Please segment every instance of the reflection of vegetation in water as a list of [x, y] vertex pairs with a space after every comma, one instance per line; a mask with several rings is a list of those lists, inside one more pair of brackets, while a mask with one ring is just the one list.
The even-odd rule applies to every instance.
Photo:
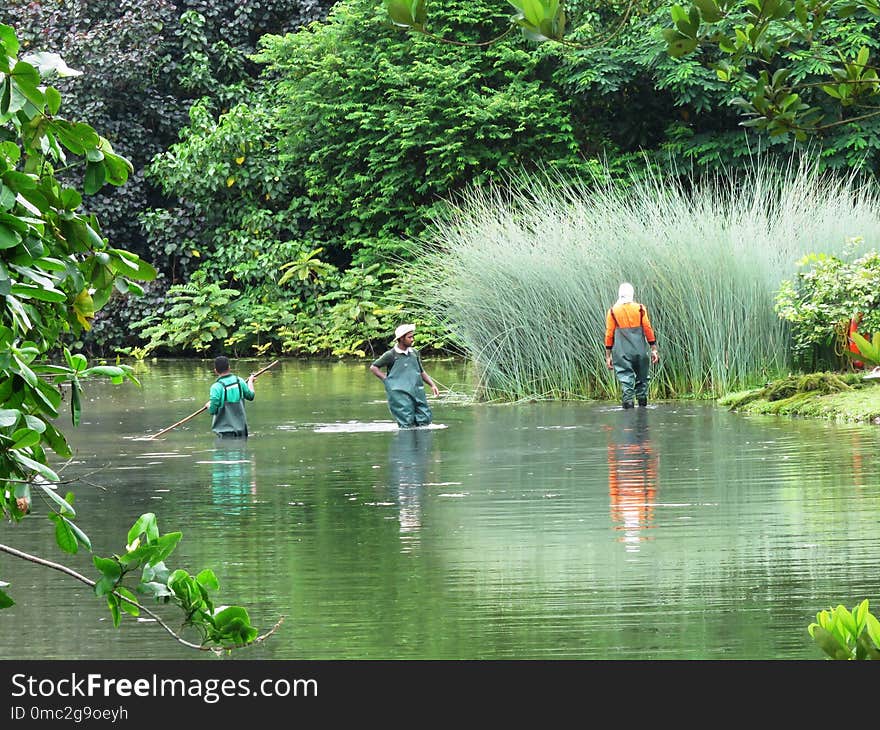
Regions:
[[235, 440], [223, 441], [218, 438], [212, 458], [212, 477], [211, 484], [213, 504], [232, 514], [239, 513], [255, 500], [257, 489], [253, 456], [247, 452], [246, 442]]

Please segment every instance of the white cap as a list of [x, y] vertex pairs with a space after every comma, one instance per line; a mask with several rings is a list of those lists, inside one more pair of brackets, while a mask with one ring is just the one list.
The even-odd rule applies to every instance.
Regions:
[[408, 333], [415, 331], [415, 324], [402, 324], [397, 327], [394, 334], [395, 340], [399, 340], [402, 337]]
[[618, 303], [632, 302], [634, 297], [634, 289], [631, 283], [625, 282], [620, 284], [618, 295]]

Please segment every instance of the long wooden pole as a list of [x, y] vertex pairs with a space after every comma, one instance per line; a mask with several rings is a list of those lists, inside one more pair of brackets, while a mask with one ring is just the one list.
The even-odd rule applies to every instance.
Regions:
[[[208, 409], [208, 405], [204, 405], [195, 412], [166, 428], [147, 438], [147, 440], [153, 440], [197, 416]], [[255, 378], [268, 370], [278, 364], [281, 360], [277, 360], [253, 374], [252, 377]]]

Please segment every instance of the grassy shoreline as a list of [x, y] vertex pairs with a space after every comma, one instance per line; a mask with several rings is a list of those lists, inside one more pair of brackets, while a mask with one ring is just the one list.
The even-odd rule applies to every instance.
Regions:
[[760, 414], [770, 414], [831, 420], [839, 422], [862, 422], [880, 425], [880, 379], [864, 379], [862, 373], [818, 373], [805, 376], [792, 376], [760, 388], [726, 394], [717, 400], [718, 404], [736, 412]]

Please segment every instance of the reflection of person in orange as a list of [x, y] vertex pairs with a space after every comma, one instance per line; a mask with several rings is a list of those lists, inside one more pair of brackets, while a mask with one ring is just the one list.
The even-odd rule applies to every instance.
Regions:
[[402, 429], [392, 435], [388, 456], [391, 478], [391, 487], [396, 490], [399, 513], [400, 532], [402, 537], [407, 534], [416, 535], [421, 526], [421, 504], [426, 476], [426, 465], [433, 438], [433, 431], [424, 429]]
[[640, 534], [643, 529], [651, 527], [657, 489], [657, 477], [659, 457], [655, 452], [648, 434], [648, 413], [643, 409], [626, 413], [614, 430], [608, 446], [609, 490], [611, 509], [611, 518], [615, 528], [624, 532], [619, 541], [626, 543], [628, 551], [638, 551], [640, 542], [646, 539]]
[[257, 489], [254, 460], [247, 450], [247, 442], [243, 440], [217, 439], [212, 458], [212, 500], [215, 506], [223, 507], [223, 511], [229, 514], [238, 514], [255, 500]]

